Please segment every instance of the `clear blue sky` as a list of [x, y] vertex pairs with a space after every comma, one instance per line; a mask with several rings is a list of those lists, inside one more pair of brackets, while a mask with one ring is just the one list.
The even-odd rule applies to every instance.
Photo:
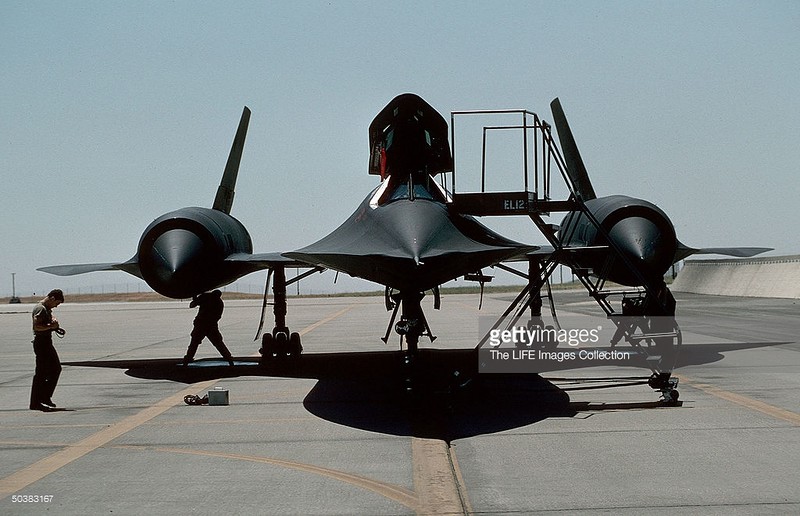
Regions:
[[[250, 229], [257, 252], [289, 251], [324, 236], [346, 218], [377, 181], [367, 174], [367, 128], [374, 115], [398, 93], [417, 92], [448, 119], [451, 110], [507, 107], [531, 109], [550, 121], [549, 101], [559, 96], [598, 194], [622, 193], [651, 200], [669, 213], [683, 242], [695, 246], [753, 245], [777, 248], [773, 254], [798, 254], [800, 144], [800, 3], [793, 1], [745, 2], [197, 2], [23, 2], [7, 1], [0, 6], [0, 165], [2, 172], [0, 295], [10, 295], [12, 271], [20, 296], [60, 286], [64, 288], [135, 281], [123, 273], [93, 274], [64, 279], [34, 271], [44, 265], [125, 260], [133, 255], [142, 230], [158, 215], [186, 205], [211, 206], [243, 104], [253, 112], [232, 213]], [[543, 242], [530, 228], [528, 233], [507, 235], [522, 241]]]

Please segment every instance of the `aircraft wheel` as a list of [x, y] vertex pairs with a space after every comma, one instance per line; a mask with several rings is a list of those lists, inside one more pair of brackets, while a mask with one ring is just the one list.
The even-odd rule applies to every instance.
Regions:
[[282, 358], [286, 357], [289, 352], [289, 346], [288, 341], [287, 334], [283, 332], [279, 332], [275, 337], [275, 353], [277, 357]]
[[288, 355], [292, 358], [296, 359], [300, 357], [303, 349], [299, 333], [294, 332], [290, 335], [288, 343]]
[[260, 350], [259, 350], [262, 356], [262, 363], [273, 358], [274, 348], [274, 343], [275, 344], [273, 336], [269, 333], [265, 333], [262, 337], [262, 346]]

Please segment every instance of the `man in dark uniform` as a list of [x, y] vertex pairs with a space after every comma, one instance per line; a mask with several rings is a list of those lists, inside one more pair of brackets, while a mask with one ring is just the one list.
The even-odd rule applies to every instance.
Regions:
[[59, 289], [54, 289], [33, 308], [32, 315], [33, 331], [34, 335], [33, 346], [36, 357], [36, 365], [32, 385], [30, 404], [30, 409], [48, 412], [56, 408], [51, 398], [57, 384], [61, 371], [60, 360], [52, 341], [52, 331], [61, 331], [58, 321], [52, 316], [52, 310], [64, 301], [63, 292]]
[[190, 308], [199, 307], [198, 313], [194, 320], [194, 327], [191, 335], [191, 339], [184, 360], [185, 366], [193, 360], [198, 347], [203, 338], [207, 337], [223, 357], [233, 366], [234, 364], [232, 356], [225, 344], [218, 328], [218, 322], [222, 316], [224, 306], [219, 289], [212, 292], [195, 296], [189, 306]]

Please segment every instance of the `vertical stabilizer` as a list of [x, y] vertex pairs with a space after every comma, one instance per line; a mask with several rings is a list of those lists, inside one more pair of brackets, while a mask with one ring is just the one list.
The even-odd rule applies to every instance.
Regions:
[[586, 169], [582, 160], [558, 97], [551, 102], [551, 109], [566, 164], [567, 171], [576, 193], [584, 201], [596, 198], [596, 195], [591, 183]]
[[217, 191], [212, 209], [229, 214], [233, 203], [235, 186], [238, 176], [238, 172], [250, 117], [250, 110], [245, 105], [240, 121], [231, 149], [220, 184]]

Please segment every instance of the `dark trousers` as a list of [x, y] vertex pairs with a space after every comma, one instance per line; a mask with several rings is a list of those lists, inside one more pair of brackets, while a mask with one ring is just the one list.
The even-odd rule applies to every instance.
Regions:
[[48, 333], [36, 335], [33, 341], [33, 346], [36, 357], [36, 365], [32, 385], [30, 404], [32, 408], [43, 402], [50, 401], [57, 384], [62, 369], [59, 357], [52, 343], [52, 335]]
[[224, 359], [231, 359], [232, 357], [230, 352], [224, 343], [223, 338], [216, 324], [200, 325], [196, 324], [193, 329], [189, 346], [187, 350], [186, 356], [189, 360], [193, 359], [200, 343], [206, 337], [208, 338]]

